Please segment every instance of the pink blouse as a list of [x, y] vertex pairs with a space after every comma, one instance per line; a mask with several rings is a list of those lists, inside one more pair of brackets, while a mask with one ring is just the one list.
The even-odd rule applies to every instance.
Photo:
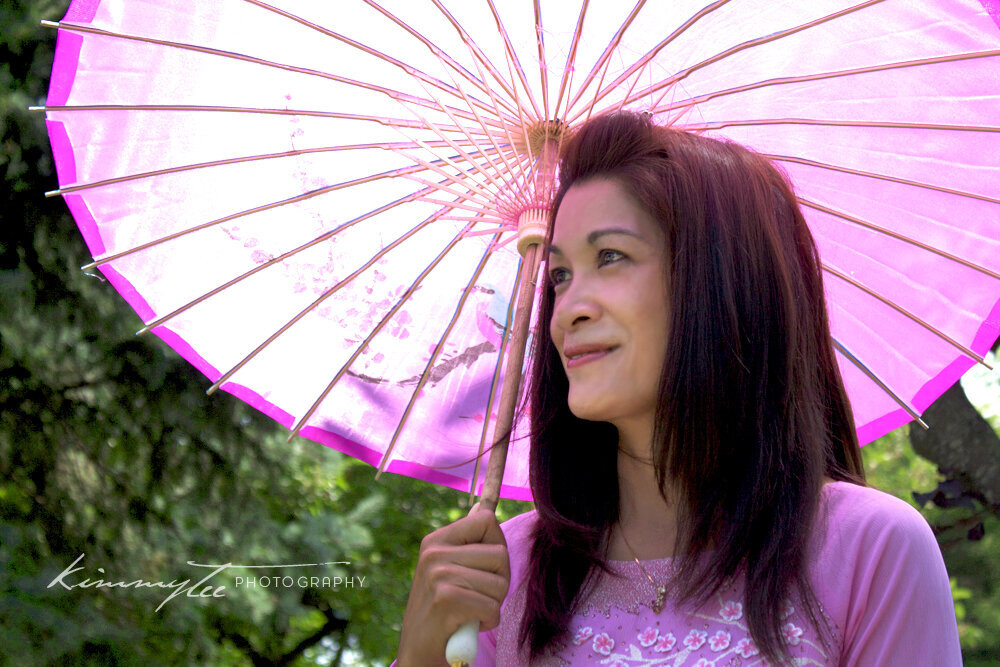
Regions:
[[[922, 516], [904, 501], [873, 489], [836, 481], [824, 488], [809, 574], [819, 605], [819, 623], [826, 627], [825, 637], [815, 630], [795, 597], [782, 601], [782, 631], [797, 665], [932, 665], [942, 667], [962, 664], [956, 621], [947, 573], [935, 538]], [[746, 666], [765, 664], [749, 633], [740, 581], [732, 582], [701, 607], [667, 605], [658, 615], [651, 610], [656, 590], [634, 561], [609, 561], [614, 576], [602, 576], [589, 591], [571, 621], [569, 638], [555, 653], [535, 661], [533, 665], [608, 665], [619, 667], [739, 665]], [[502, 523], [511, 561], [511, 587], [501, 610], [501, 623], [497, 628], [480, 634], [476, 667], [529, 664], [516, 639], [526, 598], [522, 586], [536, 511], [532, 511]], [[671, 558], [642, 562], [657, 584], [670, 577]]]

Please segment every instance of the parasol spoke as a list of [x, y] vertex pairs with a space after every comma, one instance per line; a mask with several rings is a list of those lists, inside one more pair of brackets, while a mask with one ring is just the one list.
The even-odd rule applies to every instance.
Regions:
[[212, 384], [206, 393], [212, 394], [268, 346], [300, 320], [313, 311], [326, 300], [377, 263], [392, 250], [440, 218], [447, 208], [443, 208], [437, 212], [433, 214], [374, 255], [360, 267], [331, 287], [276, 331], [233, 367]]
[[263, 270], [283, 262], [289, 258], [335, 236], [339, 233], [359, 223], [374, 217], [399, 205], [419, 199], [424, 192], [418, 191], [389, 203], [372, 211], [357, 217], [295, 248], [269, 260], [234, 278], [187, 303], [168, 314], [148, 324], [136, 333], [140, 334], [145, 333], [223, 291]]
[[364, 339], [327, 386], [293, 428], [288, 438], [289, 442], [295, 437], [316, 411], [336, 384], [349, 369], [374, 338], [388, 323], [420, 286], [424, 279], [465, 236], [465, 232], [470, 230], [475, 223], [469, 223], [463, 230], [458, 233], [418, 276], [381, 320]]
[[983, 201], [995, 204], [1000, 204], [1000, 198], [993, 197], [945, 187], [923, 182], [845, 167], [799, 157], [771, 154], [761, 154], [766, 158], [776, 161], [793, 163], [830, 170], [862, 177], [876, 179], [924, 189], [932, 190], [944, 193]]
[[825, 262], [821, 262], [821, 268], [828, 273], [837, 277], [885, 304], [951, 345], [967, 356], [992, 371], [992, 366], [985, 361], [983, 357], [960, 343], [905, 308], [863, 284], [846, 273], [832, 266]]
[[[515, 70], [527, 96], [536, 119], [542, 118], [540, 111], [532, 93], [519, 58], [513, 47], [508, 33], [497, 11], [493, 0], [486, 0], [489, 6], [505, 46], [505, 57], [508, 62], [508, 67], [512, 68], [510, 81], [514, 81], [513, 70]], [[511, 91], [516, 102], [516, 110], [519, 117], [523, 117], [524, 109], [518, 98], [516, 84]], [[436, 5], [440, 6], [439, 0], [432, 0]]]
[[[559, 91], [556, 103], [554, 109], [554, 118], [560, 118], [560, 108], [563, 98], [567, 91], [572, 85], [572, 79], [577, 51], [580, 43], [585, 16], [588, 9], [590, 0], [583, 0], [572, 40], [569, 48], [560, 83]], [[569, 108], [568, 99], [567, 100], [567, 113]]]
[[541, 10], [539, 0], [534, 0], [535, 29], [539, 60], [539, 70], [541, 82], [541, 90], [543, 102], [544, 119], [549, 119], [548, 84], [548, 79], [547, 62], [545, 57], [544, 40], [544, 31], [542, 23]]
[[409, 166], [359, 178], [320, 188], [283, 200], [255, 207], [201, 224], [192, 227], [99, 259], [82, 267], [86, 271], [129, 255], [207, 228], [260, 212], [303, 201], [327, 193], [386, 178], [393, 178], [417, 171], [421, 171], [421, 167]]
[[802, 205], [831, 215], [907, 243], [992, 277], [1000, 280], [1000, 274], [988, 268], [929, 245], [908, 236], [893, 231], [870, 222], [820, 204], [805, 199], [797, 196], [797, 201]]
[[[464, 208], [467, 210], [477, 210], [488, 211], [491, 200], [487, 197], [483, 197], [483, 193], [477, 188], [470, 188], [470, 194], [463, 194], [445, 185], [431, 182], [417, 176], [409, 175], [404, 177], [439, 192], [455, 195], [456, 199], [454, 206]], [[460, 183], [457, 179], [453, 180], [450, 179], [449, 182]], [[423, 201], [434, 201], [434, 200], [423, 198]], [[461, 202], [467, 202], [464, 206]]]
[[[403, 99], [430, 109], [438, 109], [442, 104], [438, 101], [427, 100], [398, 90], [323, 71], [281, 63], [244, 54], [192, 44], [119, 33], [70, 23], [61, 23], [42, 21], [43, 26], [60, 29], [151, 44], [202, 53], [215, 56], [325, 79], [371, 91], [381, 93], [394, 100]], [[492, 113], [494, 109], [480, 100], [472, 100], [473, 103]], [[490, 119], [490, 124], [500, 127], [504, 122], [498, 115], [497, 119]], [[461, 109], [454, 110], [462, 115], [468, 113]]]
[[715, 130], [727, 127], [794, 124], [837, 127], [856, 127], [953, 131], [983, 132], [994, 133], [1000, 132], [1000, 126], [978, 126], [906, 122], [876, 121], [861, 121], [826, 119], [792, 118], [770, 118], [766, 119], [719, 121], [684, 125], [684, 129], [695, 131]]
[[[473, 498], [476, 483], [480, 475], [480, 467], [483, 454], [488, 450], [492, 450], [494, 443], [486, 447], [487, 436], [489, 432], [493, 407], [499, 397], [500, 382], [503, 361], [506, 355], [512, 332], [514, 320], [516, 300], [513, 296], [519, 293], [524, 278], [521, 269], [524, 262], [523, 256], [518, 263], [517, 273], [511, 293], [512, 297], [509, 301], [501, 340], [501, 344], [490, 385], [490, 390], [485, 409], [483, 426], [481, 432], [474, 472], [470, 480], [470, 502]], [[497, 434], [494, 430], [494, 440]]]
[[[618, 106], [619, 110], [632, 101], [630, 95], [633, 89], [640, 79], [642, 72], [658, 53], [686, 31], [699, 20], [728, 3], [731, 0], [717, 0], [697, 12], [669, 35], [605, 87], [603, 87], [603, 75], [594, 98], [589, 106], [590, 110], [596, 106], [598, 102], [634, 75], [636, 75], [631, 87]], [[582, 109], [575, 116], [571, 117], [570, 122], [578, 120], [583, 113]], [[628, 23], [634, 18], [631, 14]]]
[[910, 406], [881, 379], [856, 356], [845, 347], [835, 338], [833, 338], [834, 348], [877, 385], [901, 407], [919, 424], [925, 429], [928, 428], [927, 424], [922, 420], [917, 412]]
[[[590, 86], [599, 71], [603, 71], [598, 87], [598, 92], [603, 82], [611, 56], [617, 48], [627, 30], [632, 24], [639, 13], [646, 3], [646, 0], [638, 0], [628, 16], [605, 48], [600, 56], [582, 82], [576, 93], [567, 104], [567, 117], [570, 111], [580, 100], [584, 93]], [[579, 118], [580, 114], [568, 118], [567, 123], [572, 124]], [[586, 109], [592, 109], [594, 104], [589, 104]]]
[[[494, 214], [496, 210], [484, 207], [479, 207], [459, 202], [455, 202], [450, 204], [451, 206], [469, 211], [486, 215]], [[449, 205], [449, 202], [422, 195], [419, 200], [425, 202], [443, 205]]]
[[675, 84], [697, 71], [737, 53], [758, 46], [804, 31], [880, 3], [886, 0], [867, 0], [867, 1], [787, 29], [741, 43], [680, 71], [671, 76], [636, 93], [634, 98], [627, 99], [626, 103], [632, 103], [663, 89], [667, 89], [651, 107], [658, 106], [671, 87]]
[[[424, 386], [431, 376], [440, 355], [444, 350], [446, 343], [462, 313], [475, 284], [490, 258], [491, 252], [489, 248], [484, 253], [475, 270], [463, 290], [457, 305], [420, 376], [404, 410], [398, 421], [396, 428], [377, 468], [376, 481], [381, 475], [390, 461], [393, 452], [411, 411]], [[445, 469], [465, 465], [469, 461], [464, 461], [457, 464], [446, 466], [438, 466], [434, 469]], [[477, 473], [478, 471], [478, 461], [483, 452], [481, 442], [477, 458]], [[474, 473], [472, 483], [474, 485], [476, 476]], [[501, 233], [495, 233], [495, 238], [499, 237]], [[484, 423], [488, 423], [489, 419], [484, 419]]]
[[[404, 119], [370, 115], [300, 109], [294, 110], [269, 108], [198, 105], [81, 105], [35, 106], [29, 107], [29, 111], [37, 112], [64, 111], [72, 112], [83, 111], [162, 111], [252, 113], [272, 115], [304, 116], [325, 118], [337, 120], [354, 120], [375, 122], [388, 127], [399, 128], [426, 129], [424, 126], [410, 119]], [[460, 127], [451, 128], [446, 126], [446, 130], [452, 132], [462, 132]]]
[[[423, 81], [458, 98], [446, 83], [414, 67], [380, 51], [348, 37], [273, 6], [258, 0], [244, 0], [244, 1], [284, 17], [370, 55], [399, 68], [407, 74]], [[481, 102], [483, 108], [487, 110], [488, 106]]]
[[[215, 160], [126, 175], [77, 185], [69, 186], [46, 192], [45, 197], [52, 197], [129, 181], [206, 168], [318, 153], [373, 149], [390, 150], [421, 147], [416, 142], [397, 142], [395, 143], [379, 143], [359, 144], [299, 149], [272, 153]], [[446, 142], [429, 142], [431, 146], [440, 147], [447, 146]]]
[[[512, 174], [510, 165], [500, 152], [500, 147], [491, 133], [487, 132], [487, 135], [492, 146], [496, 153], [499, 154], [507, 169], [501, 169], [498, 165], [494, 163], [491, 157], [490, 152], [480, 149], [480, 153], [487, 161], [495, 174], [504, 180], [504, 185], [494, 182], [500, 192], [504, 192], [507, 197], [511, 197], [516, 201], [521, 199], [520, 189], [513, 183], [509, 180], [508, 176]], [[475, 142], [471, 135], [467, 135], [469, 141], [475, 146]], [[479, 118], [475, 108], [470, 106], [471, 111]]]
[[[379, 12], [402, 28], [419, 41], [441, 62], [447, 66], [445, 70], [451, 75], [457, 73], [482, 92], [486, 92], [490, 89], [481, 73], [479, 78], [462, 65], [418, 31], [372, 0], [362, 0], [368, 5]], [[505, 104], [505, 109], [512, 117], [515, 111]], [[503, 80], [498, 80], [502, 87], [506, 84]], [[456, 82], [455, 89], [461, 89]], [[478, 100], [476, 104], [485, 104]], [[498, 118], [503, 115], [498, 113]]]
[[[448, 142], [450, 146], [468, 161], [474, 168], [479, 173], [489, 181], [496, 189], [496, 193], [497, 197], [507, 197], [511, 189], [508, 184], [502, 184], [497, 181], [493, 174], [486, 170], [458, 145], [452, 143], [450, 137], [439, 131], [436, 124], [429, 119], [423, 117], [410, 109], [415, 115], [426, 123], [429, 129], [436, 133], [443, 141]], [[453, 122], [460, 127], [464, 128], [446, 109], [446, 113]], [[461, 173], [465, 173], [465, 170], [458, 168], [454, 163], [449, 163]], [[472, 136], [466, 132], [467, 138], [472, 142]], [[490, 162], [494, 169], [498, 168]], [[485, 152], [479, 151], [485, 156]]]
[[[510, 83], [504, 78], [497, 68], [449, 11], [439, 2], [432, 0], [436, 7], [451, 24], [467, 48], [477, 69], [480, 81], [485, 81], [487, 77], [483, 70], [485, 66], [492, 77], [496, 81], [512, 101], [515, 96], [513, 78]], [[504, 101], [503, 106], [512, 116], [516, 115], [516, 110], [511, 107]], [[485, 92], [493, 99], [492, 86], [486, 86]], [[494, 105], [500, 106], [494, 98]]]
[[974, 59], [1000, 56], [1000, 49], [939, 56], [888, 63], [837, 71], [776, 78], [703, 94], [663, 106], [657, 106], [651, 109], [653, 114], [692, 107], [714, 99], [772, 86], [815, 81], [914, 67], [955, 62]]

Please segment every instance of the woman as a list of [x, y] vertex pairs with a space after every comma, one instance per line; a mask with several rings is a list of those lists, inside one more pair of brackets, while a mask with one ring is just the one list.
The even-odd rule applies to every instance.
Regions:
[[475, 617], [481, 624], [479, 664], [765, 664], [951, 665], [962, 664], [948, 578], [933, 535], [919, 514], [903, 502], [863, 486], [863, 472], [853, 423], [829, 334], [816, 248], [786, 179], [766, 160], [737, 145], [656, 126], [647, 116], [623, 113], [594, 119], [577, 131], [563, 152], [540, 316], [531, 378], [532, 430], [531, 483], [536, 509], [498, 527], [490, 512], [477, 512], [424, 538], [404, 619], [398, 665], [441, 664], [445, 640], [460, 624]]

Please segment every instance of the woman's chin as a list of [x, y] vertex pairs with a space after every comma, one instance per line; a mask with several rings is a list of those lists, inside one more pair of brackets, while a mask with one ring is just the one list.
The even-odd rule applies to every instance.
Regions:
[[576, 401], [569, 399], [568, 405], [573, 415], [580, 419], [589, 421], [600, 422], [608, 422], [612, 421], [613, 413], [607, 406], [598, 405], [593, 401]]

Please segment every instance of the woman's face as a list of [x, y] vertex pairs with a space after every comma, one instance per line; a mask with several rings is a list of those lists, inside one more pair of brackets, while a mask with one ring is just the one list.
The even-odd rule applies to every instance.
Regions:
[[620, 427], [627, 421], [654, 416], [666, 349], [668, 313], [663, 232], [659, 224], [613, 179], [592, 179], [572, 186], [563, 198], [555, 219], [548, 269], [556, 293], [550, 332], [569, 379], [569, 406], [574, 415], [584, 420], [612, 422]]

